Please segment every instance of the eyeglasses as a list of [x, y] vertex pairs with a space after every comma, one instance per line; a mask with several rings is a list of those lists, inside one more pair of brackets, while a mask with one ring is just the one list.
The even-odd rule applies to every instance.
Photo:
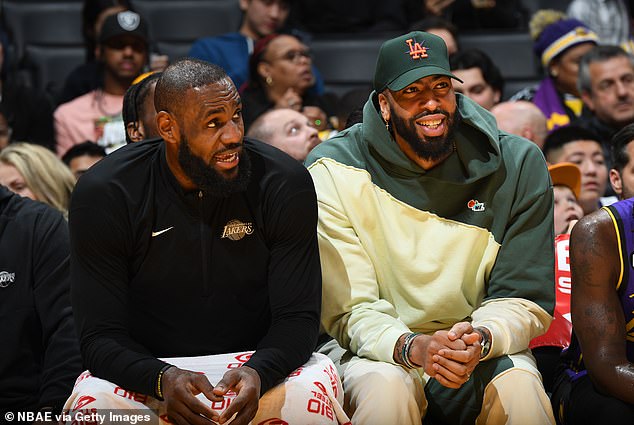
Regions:
[[275, 60], [286, 60], [298, 65], [303, 60], [301, 59], [312, 60], [312, 52], [309, 50], [291, 50]]

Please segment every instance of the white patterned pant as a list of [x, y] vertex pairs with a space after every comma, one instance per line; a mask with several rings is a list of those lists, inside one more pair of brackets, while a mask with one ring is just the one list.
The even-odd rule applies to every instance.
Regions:
[[[335, 367], [329, 357], [314, 352], [309, 361], [289, 375], [283, 382], [269, 390], [260, 398], [258, 412], [250, 423], [254, 425], [326, 425], [349, 424], [349, 420], [342, 408], [344, 396], [341, 383]], [[69, 425], [79, 425], [135, 422], [139, 425], [152, 424], [164, 425], [170, 423], [164, 409], [163, 403], [153, 397], [128, 391], [108, 381], [92, 376], [88, 370], [78, 377], [72, 393], [64, 407], [64, 422]], [[206, 356], [161, 359], [180, 368], [204, 374], [214, 386], [228, 370], [242, 366], [250, 357], [253, 352], [236, 353]], [[222, 402], [210, 402], [201, 393], [197, 396], [202, 402], [219, 412], [224, 411], [235, 397], [235, 393], [229, 392]]]

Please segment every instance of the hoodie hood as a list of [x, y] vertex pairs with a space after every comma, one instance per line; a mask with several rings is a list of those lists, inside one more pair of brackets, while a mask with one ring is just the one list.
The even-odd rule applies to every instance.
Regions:
[[[378, 104], [378, 96], [376, 92], [372, 92], [368, 100], [364, 106], [363, 115], [362, 137], [368, 145], [372, 154], [381, 165], [393, 174], [405, 177], [427, 176], [451, 181], [455, 183], [471, 183], [489, 175], [499, 168], [501, 162], [499, 141], [499, 132], [496, 121], [493, 115], [464, 95], [456, 93], [457, 111], [461, 117], [454, 132], [456, 153], [432, 169], [426, 171], [406, 156], [388, 131], [380, 114]], [[461, 165], [456, 169], [456, 161]], [[449, 165], [451, 172], [446, 172]], [[455, 172], [458, 168], [462, 173]]]

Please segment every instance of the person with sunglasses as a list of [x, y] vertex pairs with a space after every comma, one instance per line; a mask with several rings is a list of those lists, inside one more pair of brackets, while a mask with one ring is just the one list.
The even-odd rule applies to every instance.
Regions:
[[268, 110], [275, 108], [289, 108], [302, 113], [309, 117], [313, 125], [320, 130], [327, 129], [329, 112], [333, 108], [328, 105], [327, 97], [316, 95], [310, 90], [315, 85], [315, 77], [312, 66], [312, 57], [309, 49], [303, 42], [293, 35], [275, 33], [260, 39], [256, 44], [250, 60], [250, 78], [242, 89], [243, 111], [243, 117], [246, 132], [254, 120]]
[[58, 106], [54, 113], [55, 136], [57, 145], [57, 153], [60, 158], [73, 146], [87, 140], [94, 140], [109, 153], [124, 145], [126, 141], [122, 117], [123, 96], [132, 83], [143, 71], [148, 61], [149, 36], [146, 21], [137, 13], [130, 11], [123, 11], [105, 18], [99, 37], [98, 56], [104, 71], [103, 86]]

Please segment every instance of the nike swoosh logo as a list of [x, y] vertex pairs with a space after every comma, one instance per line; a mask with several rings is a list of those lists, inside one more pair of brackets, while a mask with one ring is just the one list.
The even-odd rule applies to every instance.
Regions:
[[173, 227], [172, 225], [171, 227], [158, 231], [152, 231], [151, 236], [154, 237], [161, 235], [161, 234], [166, 232], [174, 228]]

